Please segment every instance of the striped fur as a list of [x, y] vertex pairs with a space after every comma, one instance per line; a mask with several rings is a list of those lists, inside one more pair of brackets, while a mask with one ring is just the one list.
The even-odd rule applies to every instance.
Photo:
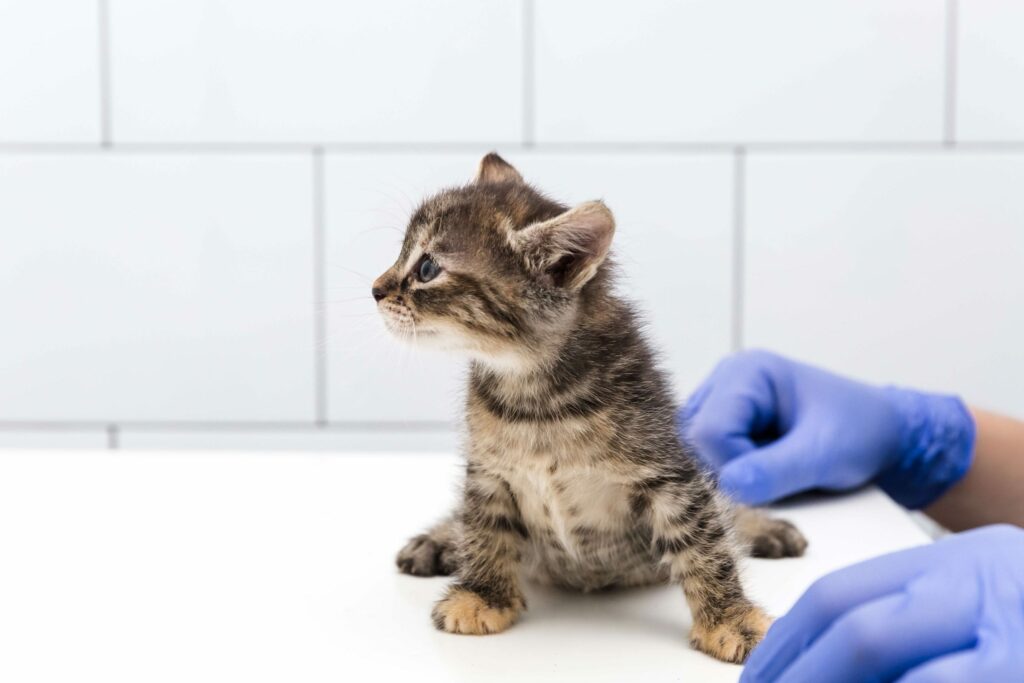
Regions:
[[[726, 661], [742, 662], [766, 630], [770, 619], [745, 596], [739, 574], [739, 557], [745, 548], [767, 558], [802, 555], [806, 543], [794, 526], [730, 504], [717, 490], [714, 481], [677, 436], [674, 401], [633, 309], [613, 293], [613, 268], [606, 255], [615, 223], [604, 205], [593, 201], [570, 210], [529, 187], [511, 166], [493, 154], [484, 158], [474, 183], [445, 190], [423, 203], [412, 217], [398, 261], [373, 284], [385, 322], [401, 338], [463, 352], [472, 358], [466, 408], [467, 462], [462, 504], [451, 517], [410, 542], [397, 557], [400, 570], [416, 575], [456, 574], [456, 581], [433, 611], [437, 627], [456, 633], [490, 633], [510, 626], [525, 607], [519, 577], [581, 591], [674, 582], [682, 587], [695, 621], [690, 637], [694, 647]], [[426, 258], [437, 264], [440, 274], [426, 282], [417, 276]]]

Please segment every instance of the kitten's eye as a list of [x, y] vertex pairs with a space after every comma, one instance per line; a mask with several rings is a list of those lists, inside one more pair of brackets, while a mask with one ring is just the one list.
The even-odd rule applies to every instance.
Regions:
[[441, 271], [440, 266], [428, 256], [424, 256], [420, 263], [419, 268], [417, 273], [419, 281], [425, 283], [430, 281], [436, 277]]

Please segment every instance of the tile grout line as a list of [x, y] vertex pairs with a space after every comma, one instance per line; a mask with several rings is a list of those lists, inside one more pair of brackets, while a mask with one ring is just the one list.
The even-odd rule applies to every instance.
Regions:
[[944, 121], [944, 145], [950, 147], [956, 144], [957, 83], [958, 51], [958, 5], [957, 0], [946, 0], [946, 29], [945, 64]]
[[[296, 433], [321, 432], [325, 429], [307, 421], [280, 422], [240, 421], [236, 422], [159, 420], [110, 423], [95, 421], [28, 420], [24, 421], [0, 421], [0, 432], [75, 432], [99, 430], [107, 434], [108, 442], [119, 443], [120, 435], [127, 430], [150, 432], [281, 432]], [[332, 421], [326, 426], [328, 431], [341, 433], [360, 432], [402, 432], [413, 433], [455, 431], [457, 424], [440, 421], [389, 421], [385, 420], [363, 421], [348, 421]]]
[[312, 151], [313, 175], [313, 247], [314, 297], [314, 388], [315, 419], [317, 427], [326, 427], [328, 418], [326, 281], [326, 228], [325, 224], [326, 212], [324, 151], [319, 146]]
[[523, 33], [522, 50], [522, 88], [523, 108], [522, 112], [523, 120], [522, 143], [525, 148], [533, 147], [535, 143], [535, 120], [536, 116], [535, 81], [535, 41], [534, 0], [522, 0], [522, 29]]
[[105, 149], [111, 148], [113, 144], [112, 133], [112, 95], [110, 57], [110, 39], [109, 0], [97, 0], [98, 24], [99, 76], [100, 102], [101, 147]]
[[[371, 153], [413, 155], [481, 152], [499, 145], [525, 153], [590, 154], [716, 155], [732, 155], [739, 146], [751, 153], [766, 154], [925, 153], [947, 153], [954, 151], [942, 140], [928, 142], [857, 142], [835, 141], [797, 142], [790, 141], [753, 143], [743, 142], [609, 142], [565, 143], [551, 142], [526, 144], [522, 142], [424, 143], [257, 143], [120, 143], [107, 149], [98, 144], [19, 142], [0, 142], [0, 154], [97, 154], [109, 152], [123, 154], [278, 154], [307, 155], [319, 149], [324, 155], [362, 154]], [[987, 141], [957, 142], [955, 151], [1024, 153], [1024, 140], [992, 140]]]
[[110, 424], [106, 426], [107, 448], [110, 450], [118, 450], [120, 447], [120, 428], [115, 424]]
[[744, 344], [743, 334], [744, 328], [745, 243], [746, 161], [746, 150], [742, 147], [737, 147], [734, 152], [733, 165], [733, 176], [732, 219], [733, 225], [731, 326], [730, 337], [731, 351], [736, 352], [742, 349]]

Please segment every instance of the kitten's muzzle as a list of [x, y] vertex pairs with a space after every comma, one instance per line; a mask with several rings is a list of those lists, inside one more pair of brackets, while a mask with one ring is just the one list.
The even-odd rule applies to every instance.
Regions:
[[387, 296], [387, 292], [381, 287], [374, 286], [371, 290], [372, 295], [375, 301], [379, 303], [383, 299]]

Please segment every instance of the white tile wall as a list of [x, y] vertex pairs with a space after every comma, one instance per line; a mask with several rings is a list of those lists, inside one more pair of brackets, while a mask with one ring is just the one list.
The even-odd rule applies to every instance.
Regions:
[[961, 393], [970, 401], [1024, 416], [1024, 367], [1021, 350], [1024, 339], [1024, 193], [1024, 156], [934, 153], [914, 155], [753, 155], [749, 161], [748, 194], [746, 317], [748, 345], [773, 348], [863, 378]]
[[724, 0], [713, 2], [563, 0], [558, 2], [536, 2], [537, 138], [543, 141], [827, 141], [932, 140], [941, 139], [944, 62], [944, 0], [915, 1], [870, 0], [855, 2]]
[[960, 137], [966, 140], [1011, 140], [1024, 141], [1024, 3], [1001, 0], [975, 0], [959, 2], [958, 79], [959, 92], [957, 117]]
[[98, 142], [100, 137], [99, 52], [97, 3], [78, 0], [0, 0], [0, 142]]
[[660, 349], [665, 367], [671, 372], [680, 398], [684, 398], [712, 368], [717, 359], [730, 350], [733, 240], [733, 161], [731, 155], [690, 155], [638, 154], [594, 155], [523, 154], [508, 156], [527, 178], [567, 205], [601, 197], [617, 216], [613, 254], [621, 269], [620, 290], [648, 315], [653, 343]]
[[867, 378], [962, 391], [972, 400], [1024, 416], [1021, 297], [1024, 157], [1024, 10], [1016, 3], [979, 0], [869, 0], [838, 2], [527, 0], [344, 3], [316, 0], [275, 3], [194, 0], [0, 1], [0, 445], [102, 445], [112, 423], [120, 446], [156, 448], [452, 449], [461, 391], [461, 360], [400, 347], [382, 329], [369, 294], [370, 281], [393, 260], [409, 210], [427, 192], [469, 178], [481, 153], [496, 147], [536, 183], [567, 202], [602, 196], [617, 214], [624, 290], [650, 312], [653, 334], [683, 395], [739, 337], [749, 345], [766, 345]]
[[522, 14], [519, 2], [505, 0], [483, 3], [472, 0], [448, 0], [442, 3], [395, 0], [356, 3], [327, 0], [295, 0], [285, 3], [264, 3], [245, 0], [111, 0], [113, 113], [118, 141], [448, 141], [519, 140], [521, 132]]
[[0, 154], [0, 226], [5, 226], [0, 259], [0, 310], [4, 311], [4, 331], [0, 338], [0, 413], [5, 420], [84, 420], [239, 419], [304, 420], [313, 418], [313, 320], [311, 162], [307, 155], [269, 156], [173, 155], [52, 155]]

